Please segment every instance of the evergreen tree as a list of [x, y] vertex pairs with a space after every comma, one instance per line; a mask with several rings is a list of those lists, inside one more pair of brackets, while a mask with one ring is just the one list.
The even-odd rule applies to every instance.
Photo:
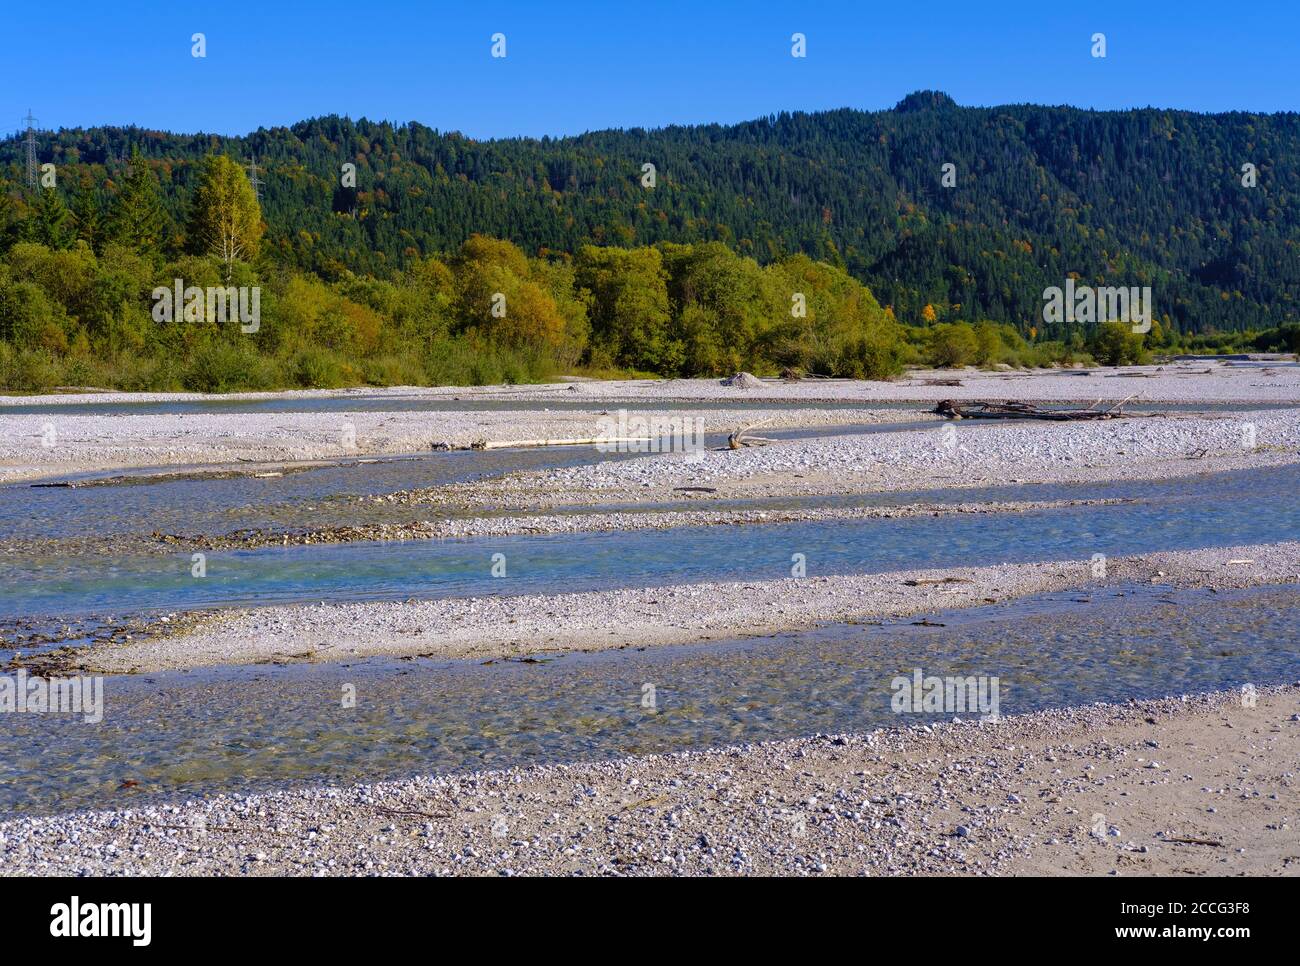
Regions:
[[[276, 266], [337, 282], [351, 274], [391, 279], [424, 258], [454, 253], [474, 233], [510, 241], [530, 256], [578, 255], [585, 245], [626, 249], [718, 243], [766, 268], [798, 252], [843, 268], [905, 324], [995, 321], [1039, 342], [1084, 346], [1071, 324], [1043, 321], [1044, 291], [1071, 276], [1087, 286], [1151, 286], [1155, 319], [1172, 340], [1190, 333], [1257, 331], [1300, 320], [1300, 114], [1203, 114], [1151, 109], [1097, 112], [1026, 104], [964, 109], [936, 92], [921, 92], [890, 110], [786, 113], [738, 124], [599, 131], [566, 138], [475, 140], [422, 127], [325, 117], [219, 142], [232, 157], [255, 153], [277, 171], [261, 201], [267, 227], [260, 248]], [[115, 210], [136, 195], [158, 198], [163, 228], [153, 247], [136, 244], [153, 259], [166, 254], [167, 226], [183, 223], [213, 137], [94, 127], [51, 132], [48, 146], [70, 183], [93, 181]], [[718, 367], [728, 364], [726, 347], [699, 336], [702, 319], [740, 320], [749, 309], [695, 303], [688, 327], [677, 310], [665, 328], [652, 273], [616, 296], [636, 311], [626, 327], [600, 297], [592, 303], [596, 341], [625, 365], [665, 367], [686, 347]], [[22, 137], [0, 138], [0, 171], [22, 172]], [[125, 180], [115, 159], [136, 143], [148, 146], [152, 169], [138, 158]], [[356, 188], [340, 189], [340, 165], [355, 164]], [[643, 185], [641, 164], [656, 162], [657, 186]], [[613, 276], [591, 265], [592, 279], [604, 286]], [[21, 217], [34, 214], [15, 196]]]
[[74, 196], [72, 208], [72, 217], [75, 224], [76, 239], [84, 240], [94, 250], [98, 251], [102, 240], [103, 228], [99, 195], [93, 186], [83, 185]]
[[160, 198], [158, 181], [136, 146], [132, 152], [129, 173], [112, 209], [109, 232], [113, 238], [141, 253], [151, 253], [159, 250], [164, 239], [167, 220]]
[[67, 248], [71, 238], [71, 227], [69, 223], [69, 212], [58, 190], [52, 187], [46, 187], [41, 190], [35, 216], [31, 223], [32, 239], [55, 251]]
[[21, 238], [24, 224], [18, 217], [15, 204], [9, 192], [9, 184], [0, 178], [0, 253], [6, 252], [13, 244]]

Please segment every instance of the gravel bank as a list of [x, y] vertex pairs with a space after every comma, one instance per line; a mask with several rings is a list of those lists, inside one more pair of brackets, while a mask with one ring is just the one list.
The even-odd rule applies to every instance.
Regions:
[[[797, 382], [766, 381], [757, 388], [726, 387], [717, 380], [580, 382], [520, 387], [307, 391], [229, 395], [96, 393], [0, 397], [0, 481], [118, 468], [333, 459], [341, 456], [425, 452], [436, 442], [460, 447], [481, 440], [504, 441], [592, 435], [598, 412], [625, 406], [646, 417], [656, 415], [655, 403], [736, 401], [738, 409], [705, 412], [705, 431], [728, 431], [764, 418], [768, 427], [798, 427], [911, 418], [897, 411], [871, 411], [872, 404], [950, 399], [1011, 398], [1030, 401], [1117, 402], [1133, 395], [1148, 403], [1300, 403], [1300, 368], [1197, 363], [1089, 371], [977, 372], [913, 372], [895, 382], [808, 380]], [[94, 403], [240, 401], [325, 398], [494, 402], [521, 407], [543, 406], [549, 401], [592, 401], [592, 413], [527, 409], [467, 412], [418, 412], [384, 411], [194, 413], [175, 415], [60, 413], [59, 406]], [[5, 407], [47, 405], [51, 412], [35, 415], [5, 415]], [[862, 410], [816, 410], [817, 403], [861, 403]], [[764, 402], [796, 403], [808, 408], [763, 410]], [[936, 384], [956, 377], [958, 387]]]
[[1213, 416], [1177, 416], [1092, 422], [982, 425], [972, 422], [938, 424], [934, 429], [789, 440], [737, 450], [709, 450], [690, 462], [676, 453], [506, 476], [502, 478], [373, 497], [376, 502], [443, 505], [460, 508], [579, 505], [606, 502], [661, 502], [682, 497], [673, 491], [689, 486], [713, 491], [691, 494], [697, 500], [808, 496], [915, 489], [919, 487], [968, 487], [1023, 483], [1093, 482], [1128, 479], [1163, 479], [1300, 461], [1300, 408]]
[[[399, 602], [328, 603], [227, 611], [186, 621], [184, 633], [111, 643], [68, 655], [80, 669], [108, 673], [146, 672], [209, 665], [341, 660], [374, 655], [485, 659], [560, 651], [592, 651], [691, 642], [806, 627], [827, 621], [894, 618], [1094, 584], [1091, 559], [977, 568], [953, 568], [880, 574], [701, 584], [547, 595], [502, 596]], [[1115, 557], [1107, 563], [1106, 582], [1152, 582], [1181, 587], [1238, 587], [1300, 580], [1300, 542]]]
[[1300, 820], [1295, 764], [1300, 758], [1300, 686], [1260, 690], [1254, 703], [1233, 692], [1043, 712], [982, 723], [973, 720], [859, 735], [827, 736], [666, 756], [216, 798], [177, 805], [19, 819], [0, 823], [0, 873], [11, 875], [811, 875], [1001, 874], [1294, 875], [1300, 866], [1295, 829]]
[[[1292, 364], [1254, 364], [1212, 360], [1085, 370], [1032, 370], [1001, 372], [974, 370], [914, 370], [891, 382], [810, 379], [790, 382], [768, 378], [755, 388], [724, 385], [717, 379], [574, 381], [526, 386], [448, 387], [403, 387], [220, 394], [99, 392], [0, 397], [0, 405], [49, 405], [145, 402], [250, 401], [279, 398], [300, 400], [354, 398], [490, 400], [525, 404], [550, 399], [589, 398], [602, 401], [668, 401], [719, 400], [824, 402], [829, 401], [937, 401], [943, 399], [1011, 398], [1039, 401], [1119, 401], [1134, 395], [1152, 402], [1300, 402], [1300, 368]], [[959, 386], [939, 384], [957, 379]]]
[[[239, 464], [288, 464], [363, 456], [427, 453], [438, 447], [466, 448], [478, 442], [598, 438], [603, 407], [595, 403], [590, 411], [558, 410], [439, 411], [271, 412], [157, 414], [6, 414], [0, 406], [0, 482], [37, 479], [66, 474], [147, 467], [229, 467]], [[713, 409], [700, 413], [705, 433], [727, 433], [761, 420], [770, 429], [886, 423], [918, 419], [916, 412], [897, 410], [841, 409], [760, 409]], [[649, 408], [635, 411], [644, 418], [683, 416], [682, 412], [657, 411]]]

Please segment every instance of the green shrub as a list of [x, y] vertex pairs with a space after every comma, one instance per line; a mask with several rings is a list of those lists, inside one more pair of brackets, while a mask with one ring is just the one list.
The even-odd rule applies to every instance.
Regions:
[[875, 380], [886, 380], [897, 376], [903, 369], [902, 345], [885, 340], [862, 338], [846, 343], [836, 355], [830, 366], [830, 374], [836, 377]]
[[386, 355], [374, 359], [364, 360], [361, 364], [362, 379], [366, 384], [376, 386], [415, 386], [424, 384], [427, 379], [425, 369], [413, 355]]
[[1131, 325], [1116, 321], [1108, 321], [1101, 325], [1090, 341], [1089, 347], [1095, 357], [1102, 365], [1113, 366], [1141, 364], [1149, 361], [1149, 354], [1145, 348], [1145, 340], [1142, 334], [1132, 332]]
[[224, 392], [275, 388], [280, 381], [273, 363], [261, 357], [245, 342], [212, 341], [195, 350], [181, 380], [186, 390], [202, 392]]
[[4, 375], [4, 388], [21, 392], [46, 392], [64, 383], [61, 365], [56, 357], [46, 349], [25, 349], [11, 353]]
[[310, 347], [298, 350], [289, 362], [289, 372], [295, 385], [304, 388], [339, 388], [347, 384], [343, 364], [335, 353], [327, 349]]
[[927, 361], [934, 366], [944, 368], [957, 368], [975, 363], [980, 353], [980, 344], [975, 331], [967, 322], [945, 324], [938, 324], [931, 327], [928, 332], [928, 346]]

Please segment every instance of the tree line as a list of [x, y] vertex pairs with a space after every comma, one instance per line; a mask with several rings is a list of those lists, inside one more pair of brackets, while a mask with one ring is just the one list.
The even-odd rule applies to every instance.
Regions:
[[[114, 128], [64, 130], [42, 138], [42, 160], [55, 165], [57, 185], [34, 191], [22, 186], [21, 143], [0, 141], [0, 380], [10, 387], [108, 383], [139, 388], [524, 380], [576, 369], [679, 375], [717, 374], [737, 368], [885, 377], [907, 364], [1037, 364], [1140, 359], [1151, 349], [1285, 347], [1300, 318], [1298, 115], [1195, 114], [1156, 110], [1101, 113], [1029, 106], [963, 110], [938, 93], [922, 92], [890, 111], [776, 115], [745, 124], [598, 132], [573, 138], [479, 141], [422, 127], [327, 117], [234, 139]], [[1042, 320], [1042, 292], [1070, 277], [1089, 285], [1151, 286], [1156, 322], [1146, 339], [1119, 339], [1114, 329], [1053, 325]], [[259, 285], [266, 322], [251, 338], [237, 339], [213, 320], [154, 324], [149, 315], [150, 292], [178, 277], [196, 285]], [[261, 199], [256, 198], [241, 165], [256, 155], [265, 178]]]
[[[884, 378], [898, 372], [908, 353], [903, 327], [844, 269], [796, 253], [763, 266], [719, 242], [628, 247], [583, 245], [574, 253], [527, 254], [511, 241], [473, 234], [449, 254], [413, 257], [383, 276], [342, 271], [324, 277], [285, 261], [276, 247], [264, 243], [267, 226], [245, 171], [227, 154], [205, 156], [180, 217], [171, 215], [153, 166], [137, 151], [107, 206], [92, 206], [76, 191], [70, 208], [55, 187], [44, 188], [6, 235], [0, 265], [0, 384], [29, 391], [71, 385], [214, 391], [302, 386], [530, 381], [580, 369], [596, 373], [628, 372], [670, 376], [722, 374], [741, 369]], [[179, 292], [255, 286], [262, 317], [251, 332], [198, 299], [184, 310], [171, 311], [173, 283]], [[168, 312], [150, 310], [164, 296]]]

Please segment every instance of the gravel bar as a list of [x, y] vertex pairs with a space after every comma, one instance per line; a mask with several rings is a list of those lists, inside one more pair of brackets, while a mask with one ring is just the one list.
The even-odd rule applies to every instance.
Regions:
[[580, 505], [607, 502], [660, 502], [677, 498], [681, 487], [709, 488], [713, 493], [692, 495], [701, 500], [808, 496], [910, 490], [919, 486], [954, 488], [1026, 483], [1069, 483], [1161, 479], [1300, 462], [1300, 408], [1204, 416], [1176, 416], [1092, 422], [1019, 422], [1012, 425], [942, 424], [932, 429], [790, 440], [737, 450], [708, 450], [692, 461], [676, 453], [509, 475], [502, 478], [374, 497], [377, 502], [425, 503], [468, 508], [487, 506]]
[[184, 631], [108, 642], [65, 655], [77, 669], [103, 673], [137, 673], [204, 666], [346, 660], [366, 656], [411, 656], [481, 659], [677, 644], [783, 631], [834, 621], [893, 618], [1020, 598], [1028, 595], [1104, 584], [1148, 582], [1177, 587], [1239, 587], [1300, 581], [1300, 543], [1288, 542], [1112, 558], [1104, 582], [1093, 578], [1091, 559], [970, 568], [945, 568], [877, 574], [708, 583], [558, 594], [454, 598], [424, 601], [299, 604], [201, 614], [182, 622]]

